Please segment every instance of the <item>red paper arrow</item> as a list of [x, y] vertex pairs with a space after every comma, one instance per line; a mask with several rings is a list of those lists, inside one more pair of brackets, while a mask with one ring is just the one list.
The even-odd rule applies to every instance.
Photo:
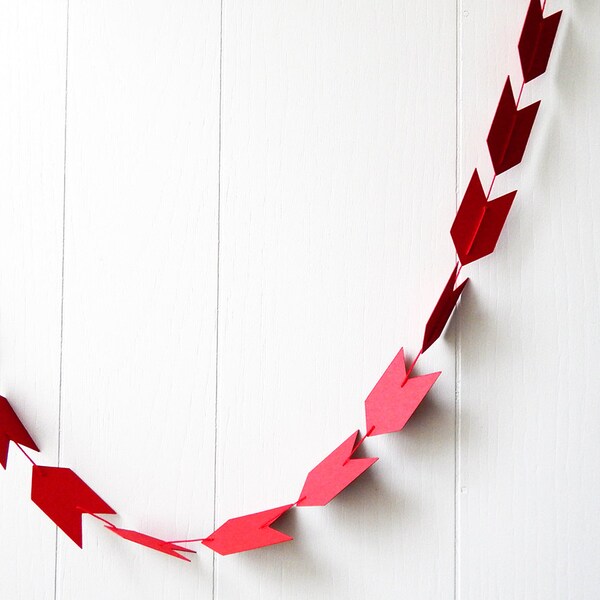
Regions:
[[201, 543], [222, 555], [227, 555], [293, 540], [293, 538], [274, 529], [269, 526], [291, 508], [293, 504], [288, 505], [248, 515], [231, 519], [226, 522]]
[[189, 558], [178, 553], [180, 552], [196, 553], [195, 551], [178, 545], [174, 543], [162, 540], [136, 531], [118, 528], [111, 525], [105, 525], [106, 528], [124, 539], [147, 547], [152, 549], [186, 561], [191, 562]]
[[546, 71], [547, 66], [561, 17], [562, 11], [557, 12], [545, 18], [543, 16], [543, 10], [539, 0], [531, 0], [522, 31], [518, 46], [524, 81], [526, 83], [538, 77]]
[[464, 265], [491, 254], [494, 250], [517, 191], [515, 191], [489, 202], [487, 200], [476, 168], [475, 170], [451, 228], [451, 233], [460, 262]]
[[6, 398], [0, 396], [0, 462], [5, 470], [7, 465], [8, 450], [10, 441], [27, 447], [38, 452], [39, 450], [37, 446], [14, 411]]
[[501, 96], [496, 113], [489, 132], [487, 140], [488, 147], [496, 176], [521, 163], [538, 109], [541, 102], [536, 102], [522, 109], [517, 110], [509, 77], [508, 77]]
[[82, 547], [82, 513], [117, 514], [114, 510], [105, 502], [82, 480], [69, 468], [38, 466], [33, 466], [31, 498], [34, 503], [61, 529], [80, 547]]
[[426, 325], [421, 352], [425, 352], [440, 336], [452, 313], [464, 288], [469, 280], [468, 278], [457, 288], [454, 287], [458, 276], [458, 265], [456, 265]]
[[442, 372], [437, 372], [420, 376], [406, 378], [406, 367], [403, 347], [385, 371], [365, 401], [367, 428], [371, 435], [377, 435], [399, 431], [403, 428]]
[[309, 473], [296, 506], [324, 506], [348, 486], [373, 464], [379, 459], [377, 458], [358, 458], [352, 459], [351, 456], [358, 447], [357, 440], [360, 431], [356, 431], [336, 449], [314, 468]]

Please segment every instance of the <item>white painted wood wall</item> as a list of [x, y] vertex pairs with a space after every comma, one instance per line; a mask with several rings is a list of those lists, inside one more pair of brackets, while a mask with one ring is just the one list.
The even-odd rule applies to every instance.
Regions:
[[[520, 85], [517, 43], [528, 0], [334, 0], [103, 0], [0, 0], [0, 384], [43, 449], [39, 463], [72, 467], [120, 513], [116, 523], [170, 539], [209, 534], [214, 522], [295, 501], [307, 471], [364, 422], [362, 401], [401, 345], [414, 357], [426, 319], [454, 263], [449, 226], [474, 166], [490, 181], [485, 138], [507, 73]], [[517, 200], [496, 253], [464, 270], [473, 279], [454, 321], [440, 342], [419, 361], [419, 372], [442, 369], [443, 376], [403, 433], [369, 440], [365, 447], [381, 461], [326, 509], [302, 509], [285, 518], [281, 528], [297, 538], [293, 543], [221, 559], [202, 546], [191, 565], [122, 541], [85, 516], [82, 552], [28, 500], [30, 470], [26, 459], [12, 448], [7, 472], [0, 472], [0, 597], [4, 600], [286, 599], [589, 600], [600, 598], [600, 241], [600, 8], [595, 0], [549, 0], [547, 11], [566, 10], [548, 73], [527, 87], [525, 100], [542, 99], [542, 108], [523, 164], [497, 181], [497, 192], [518, 188]]]

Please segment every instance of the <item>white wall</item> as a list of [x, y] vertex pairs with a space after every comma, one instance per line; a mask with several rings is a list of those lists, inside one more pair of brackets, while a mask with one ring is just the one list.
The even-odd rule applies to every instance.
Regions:
[[[364, 429], [363, 399], [400, 346], [414, 357], [425, 322], [454, 262], [449, 226], [474, 166], [489, 183], [485, 137], [507, 73], [519, 84], [517, 41], [528, 1], [318, 0], [152, 0], [0, 0], [0, 386], [43, 449], [39, 463], [72, 467], [119, 512], [117, 524], [171, 539], [205, 535], [227, 518], [295, 501], [307, 471], [359, 426]], [[367, 440], [366, 451], [381, 461], [326, 509], [299, 509], [280, 523], [295, 542], [222, 559], [201, 546], [191, 565], [122, 541], [85, 516], [82, 552], [29, 501], [29, 463], [14, 447], [0, 481], [0, 597], [4, 600], [371, 598], [539, 600], [596, 599], [600, 589], [600, 403], [599, 233], [600, 145], [600, 10], [595, 0], [549, 0], [547, 10], [566, 10], [547, 75], [527, 86], [525, 100], [543, 99], [524, 164], [498, 179], [496, 191], [520, 190], [495, 254], [464, 269], [473, 281], [448, 332], [419, 362], [418, 371], [443, 370], [443, 375], [403, 433]]]

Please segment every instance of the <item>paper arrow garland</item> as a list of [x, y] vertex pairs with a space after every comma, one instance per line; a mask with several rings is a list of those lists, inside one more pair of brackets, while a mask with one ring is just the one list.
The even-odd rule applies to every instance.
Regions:
[[284, 506], [228, 520], [201, 543], [222, 555], [227, 555], [293, 540], [293, 538], [269, 526], [295, 505], [290, 504]]
[[309, 472], [296, 506], [324, 506], [347, 487], [379, 459], [377, 458], [351, 458], [358, 447], [357, 442], [360, 431], [356, 431], [320, 463]]
[[117, 514], [114, 510], [105, 502], [81, 479], [69, 468], [40, 466], [34, 465], [32, 475], [31, 499], [42, 511], [80, 547], [82, 547], [82, 513]]
[[191, 563], [189, 558], [179, 553], [182, 552], [195, 553], [195, 551], [178, 545], [172, 542], [165, 541], [136, 531], [123, 529], [110, 525], [104, 525], [107, 529], [124, 539], [180, 559]]
[[421, 352], [425, 352], [441, 335], [455, 307], [462, 292], [469, 280], [468, 277], [457, 289], [455, 286], [458, 276], [458, 265], [456, 265], [426, 325], [425, 330], [422, 348]]
[[487, 139], [488, 148], [496, 176], [519, 164], [522, 160], [538, 109], [542, 102], [538, 101], [522, 109], [517, 110], [517, 106], [513, 94], [510, 78], [508, 76]]
[[406, 378], [406, 369], [404, 353], [404, 349], [402, 348], [385, 371], [365, 401], [366, 419], [367, 429], [372, 436], [400, 431], [405, 425], [442, 372]]
[[0, 396], [0, 463], [6, 470], [9, 444], [11, 441], [36, 451], [39, 451], [39, 449], [5, 397]]
[[518, 46], [522, 70], [525, 83], [535, 79], [546, 71], [547, 66], [562, 14], [561, 10], [545, 18], [543, 16], [543, 11], [539, 0], [531, 0]]
[[493, 252], [517, 192], [512, 192], [492, 201], [488, 202], [476, 168], [475, 170], [462, 201], [451, 229], [451, 233], [460, 262], [463, 266], [490, 254]]
[[[495, 175], [486, 196], [476, 169], [475, 170], [451, 229], [451, 233], [460, 261], [455, 267], [426, 325], [421, 349], [407, 372], [403, 348], [399, 352], [365, 400], [367, 435], [358, 441], [358, 430], [309, 472], [296, 506], [324, 506], [371, 466], [378, 458], [351, 458], [367, 437], [402, 430], [439, 376], [439, 372], [418, 376], [411, 376], [416, 360], [440, 337], [468, 280], [455, 287], [461, 267], [493, 252], [515, 196], [516, 191], [488, 202], [497, 175], [521, 162], [536, 117], [540, 102], [518, 110], [521, 93], [515, 103], [511, 82], [507, 78], [487, 140]], [[175, 542], [166, 541], [135, 531], [117, 527], [97, 514], [115, 514], [114, 510], [69, 468], [37, 466], [21, 446], [38, 451], [37, 446], [6, 399], [0, 395], [0, 463], [6, 469], [8, 446], [11, 441], [17, 444], [33, 464], [31, 500], [78, 545], [82, 547], [82, 514], [88, 513], [103, 521], [111, 532], [126, 540], [189, 562], [188, 558], [180, 553], [194, 552], [178, 544], [199, 542], [223, 556], [292, 540], [290, 536], [270, 527], [275, 521], [295, 505], [291, 504], [228, 520], [208, 537]], [[525, 84], [543, 73], [546, 69], [562, 13], [558, 12], [544, 19], [539, 0], [531, 0], [519, 43], [519, 53]]]

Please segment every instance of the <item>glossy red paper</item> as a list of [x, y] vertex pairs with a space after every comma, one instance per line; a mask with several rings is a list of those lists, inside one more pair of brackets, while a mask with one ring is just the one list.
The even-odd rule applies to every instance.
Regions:
[[545, 18], [543, 16], [543, 11], [539, 0], [531, 0], [522, 31], [518, 46], [521, 65], [525, 84], [544, 73], [547, 67], [561, 17], [562, 11], [557, 12]]
[[313, 469], [309, 472], [296, 506], [324, 506], [347, 487], [373, 464], [379, 459], [377, 458], [351, 458], [357, 447], [359, 431], [356, 431]]
[[406, 370], [404, 350], [401, 349], [381, 377], [365, 401], [367, 429], [371, 435], [379, 435], [399, 431], [404, 427], [439, 376], [440, 372], [406, 378]]
[[455, 286], [458, 275], [458, 265], [456, 265], [425, 327], [424, 337], [421, 352], [425, 352], [441, 335], [453, 311], [464, 288], [469, 281], [468, 277], [457, 289]]
[[82, 547], [82, 513], [116, 514], [114, 510], [105, 502], [81, 479], [69, 468], [39, 466], [33, 466], [31, 497], [32, 501], [68, 536], [80, 547]]
[[201, 543], [222, 555], [228, 555], [284, 542], [291, 541], [293, 538], [269, 526], [291, 508], [293, 504], [231, 519], [226, 522]]
[[114, 526], [106, 525], [106, 528], [122, 538], [127, 540], [183, 560], [191, 563], [191, 560], [178, 552], [182, 552], [195, 553], [195, 551], [183, 547], [176, 544], [153, 537], [136, 531], [118, 528]]
[[493, 252], [517, 192], [512, 192], [496, 199], [488, 202], [477, 171], [475, 170], [464, 196], [451, 229], [451, 233], [460, 262], [465, 265], [488, 255]]
[[0, 395], [0, 463], [6, 470], [9, 444], [11, 441], [19, 444], [36, 451], [40, 451], [37, 446], [16, 414], [7, 399]]
[[487, 143], [495, 174], [500, 174], [519, 164], [522, 160], [539, 106], [540, 101], [518, 110], [515, 101], [509, 76], [505, 84], [487, 139]]

